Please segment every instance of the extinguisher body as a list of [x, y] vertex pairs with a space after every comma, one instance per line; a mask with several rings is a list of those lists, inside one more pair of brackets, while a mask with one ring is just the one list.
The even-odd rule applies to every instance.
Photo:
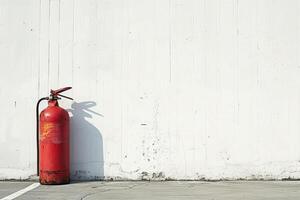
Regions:
[[41, 112], [40, 117], [40, 123], [39, 146], [40, 151], [39, 156], [39, 166], [40, 184], [64, 184], [70, 182], [70, 166], [69, 139], [70, 121], [68, 112], [59, 106], [57, 100], [48, 100], [48, 107]]

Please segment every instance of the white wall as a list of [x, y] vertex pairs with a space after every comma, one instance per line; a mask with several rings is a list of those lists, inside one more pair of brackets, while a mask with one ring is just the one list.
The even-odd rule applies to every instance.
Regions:
[[134, 0], [0, 0], [0, 95], [1, 101], [0, 124], [0, 179], [20, 178], [24, 179], [35, 173], [36, 160], [35, 153], [35, 104], [38, 98], [47, 95], [50, 88], [73, 86], [73, 91], [66, 93], [75, 98], [75, 103], [64, 99], [60, 104], [69, 110], [72, 116], [71, 149], [71, 171], [73, 179], [126, 179], [210, 179], [263, 178], [267, 179], [300, 178], [300, 26], [299, 1], [291, 0]]

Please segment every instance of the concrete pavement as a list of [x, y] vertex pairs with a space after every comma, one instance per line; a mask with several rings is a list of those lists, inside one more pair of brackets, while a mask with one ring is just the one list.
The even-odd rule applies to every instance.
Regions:
[[[165, 200], [183, 199], [214, 200], [253, 200], [262, 199], [283, 200], [281, 199], [295, 200], [300, 199], [300, 181], [228, 181], [212, 182], [190, 181], [177, 181], [155, 182], [145, 182], [137, 181], [127, 182], [86, 182], [72, 183], [67, 185], [53, 186], [46, 186], [42, 185], [24, 194], [16, 199], [21, 200], [43, 199], [52, 200], [73, 199], [77, 200], [113, 199], [117, 200], [124, 199], [129, 199], [133, 200], [138, 199], [148, 200], [152, 199]], [[7, 195], [30, 185], [33, 182], [0, 182], [0, 199]]]
[[24, 188], [25, 188], [33, 183], [31, 182], [18, 182], [4, 181], [0, 181], [0, 200], [5, 197]]

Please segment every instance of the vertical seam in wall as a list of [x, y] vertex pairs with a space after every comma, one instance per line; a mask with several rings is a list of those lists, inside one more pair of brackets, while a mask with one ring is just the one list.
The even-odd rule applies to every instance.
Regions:
[[61, 4], [61, 0], [59, 0], [58, 15], [58, 63], [57, 76], [58, 76], [57, 83], [59, 88], [59, 81], [60, 79], [59, 80], [60, 70], [60, 19], [61, 21], [60, 16], [61, 9], [60, 8]]
[[171, 82], [172, 78], [172, 40], [171, 35], [172, 37], [171, 32], [171, 20], [172, 22], [171, 17], [171, 0], [169, 0], [169, 82]]
[[258, 20], [258, 0], [254, 1], [256, 2], [255, 17], [255, 26], [256, 32], [255, 30], [256, 34], [255, 36], [256, 40], [256, 84], [259, 89], [260, 82], [259, 75], [260, 70], [259, 65], [259, 46], [258, 27], [257, 29], [259, 21]]
[[50, 17], [51, 13], [50, 15], [51, 7], [51, 0], [49, 0], [49, 5], [48, 12], [49, 10], [48, 21], [48, 75], [47, 73], [48, 77], [48, 87], [47, 89], [49, 90], [50, 72], [50, 19], [51, 15]]
[[236, 84], [235, 88], [236, 96], [236, 130], [236, 134], [237, 134], [239, 126], [239, 61], [239, 50], [240, 42], [239, 40], [240, 36], [239, 17], [239, 0], [236, 0], [236, 23], [237, 33], [236, 52], [237, 52], [236, 59], [236, 76], [236, 80], [235, 84]]
[[[96, 59], [96, 89], [95, 93], [97, 100], [99, 96], [98, 90], [99, 84], [98, 74], [99, 76], [98, 63], [98, 56]], [[99, 25], [100, 24], [96, 23], [96, 48], [98, 51], [98, 47], [99, 43], [98, 44], [99, 38]], [[96, 1], [96, 22], [98, 22], [98, 3], [100, 2]]]
[[[120, 80], [121, 78], [120, 85], [121, 83], [120, 91], [121, 89], [120, 102], [121, 109], [120, 111], [121, 125], [120, 123], [121, 129], [121, 141], [120, 145], [121, 151], [121, 159], [122, 161], [123, 147], [123, 113], [123, 93], [123, 86], [125, 83], [123, 85], [123, 81], [126, 82], [122, 79], [124, 72], [124, 45], [123, 47], [124, 42], [124, 38], [122, 36], [122, 58], [121, 71]], [[129, 10], [128, 3], [125, 5], [123, 1], [122, 8], [126, 10], [125, 11], [127, 16], [126, 16], [128, 21], [127, 22], [127, 31], [131, 30], [130, 29], [129, 26], [130, 28]], [[127, 62], [128, 60], [128, 53], [127, 55]], [[128, 34], [126, 34], [128, 40]]]
[[38, 83], [37, 82], [38, 86], [37, 84], [38, 89], [37, 94], [39, 99], [40, 93], [39, 94], [40, 90], [40, 53], [41, 37], [40, 39], [41, 35], [41, 0], [39, 0], [39, 22], [38, 20], [39, 25], [37, 26], [39, 26], [38, 39], [38, 79], [37, 81]]
[[[74, 38], [75, 22], [75, 0], [73, 0], [73, 16], [72, 21], [73, 19], [72, 24], [72, 57], [71, 55], [72, 59], [71, 63], [72, 67], [71, 65], [72, 71], [72, 87], [74, 83]], [[72, 94], [74, 97], [73, 91], [72, 89]]]

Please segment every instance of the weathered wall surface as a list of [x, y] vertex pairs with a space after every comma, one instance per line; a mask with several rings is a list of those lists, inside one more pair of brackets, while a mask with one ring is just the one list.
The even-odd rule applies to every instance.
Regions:
[[0, 124], [0, 179], [15, 178], [24, 179], [35, 173], [35, 104], [38, 98], [46, 96], [50, 88], [73, 86], [73, 90], [67, 93], [76, 101], [63, 100], [61, 105], [69, 109], [71, 117], [71, 173], [73, 179], [99, 179], [103, 178], [130, 179], [152, 178], [188, 179], [287, 178], [300, 178], [300, 57], [299, 53], [300, 39], [300, 27], [299, 0], [265, 0], [110, 0], [0, 0], [0, 95], [1, 101]]

